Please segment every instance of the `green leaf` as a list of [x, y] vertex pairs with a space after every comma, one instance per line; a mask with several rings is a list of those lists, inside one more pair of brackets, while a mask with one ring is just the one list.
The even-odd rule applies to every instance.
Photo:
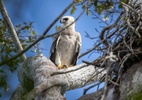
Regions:
[[0, 75], [0, 87], [4, 87], [6, 91], [7, 85], [6, 80], [7, 76], [3, 75]]
[[87, 7], [84, 5], [82, 5], [82, 9], [85, 9]]
[[118, 8], [119, 6], [119, 8], [123, 8], [122, 4], [119, 4]]
[[99, 0], [94, 0], [94, 6], [97, 7], [98, 1]]
[[23, 46], [22, 47], [24, 48], [28, 45], [25, 43], [21, 45]]
[[30, 43], [31, 41], [32, 43], [32, 37], [30, 35], [28, 39]]
[[76, 9], [77, 8], [73, 5], [71, 10], [70, 13], [70, 14], [74, 14], [74, 13]]
[[56, 31], [58, 31], [60, 27], [58, 26], [55, 27]]
[[30, 34], [32, 35], [36, 35], [36, 32], [35, 31], [31, 31]]
[[121, 2], [127, 3], [128, 0], [121, 0]]
[[78, 3], [82, 0], [75, 0], [75, 3]]
[[0, 73], [4, 73], [4, 71], [2, 70], [0, 70]]
[[101, 6], [98, 6], [96, 10], [97, 13], [100, 14], [102, 13], [102, 9]]

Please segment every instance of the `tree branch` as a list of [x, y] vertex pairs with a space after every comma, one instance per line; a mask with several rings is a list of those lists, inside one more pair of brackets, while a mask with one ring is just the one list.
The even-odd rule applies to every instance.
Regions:
[[107, 28], [109, 28], [113, 26], [114, 28], [115, 25], [119, 20], [123, 13], [122, 11], [119, 16], [115, 22], [115, 23], [106, 27], [101, 31], [100, 36], [101, 42], [100, 42], [94, 46], [94, 47], [79, 55], [79, 59], [80, 58], [89, 53], [93, 51], [94, 50], [103, 43], [104, 44], [107, 46], [107, 42], [106, 44], [107, 39], [114, 35], [115, 33], [110, 34], [107, 36], [106, 37], [104, 40], [103, 36], [105, 31], [109, 29]]
[[[9, 17], [6, 9], [2, 1], [3, 0], [0, 0], [0, 10], [2, 14], [4, 21], [7, 27], [12, 39], [14, 44], [17, 49], [18, 53], [22, 51], [23, 49], [23, 48], [18, 37], [13, 25]], [[25, 60], [26, 58], [26, 56], [23, 52], [22, 59]]]
[[[21, 85], [27, 92], [22, 94], [27, 94], [23, 97], [27, 100], [31, 100], [33, 98], [43, 98], [47, 100], [49, 100], [46, 98], [49, 98], [54, 95], [54, 96], [58, 94], [62, 95], [64, 94], [66, 90], [71, 90], [76, 88], [83, 87], [89, 77], [96, 73], [97, 75], [93, 77], [86, 83], [89, 84], [96, 81], [97, 81], [107, 72], [103, 69], [105, 68], [96, 68], [92, 65], [83, 64], [75, 66], [76, 67], [71, 67], [67, 69], [62, 69], [62, 71], [72, 70], [73, 71], [67, 73], [55, 75], [55, 74], [51, 76], [52, 73], [60, 71], [61, 70], [57, 70], [57, 67], [48, 59], [44, 56], [43, 55], [41, 56], [38, 55], [38, 56], [31, 57], [25, 60], [24, 63], [19, 72], [19, 80]], [[27, 82], [31, 81], [31, 80], [35, 83], [30, 85], [33, 85], [34, 87], [33, 89], [28, 91], [29, 88], [27, 86]], [[74, 69], [82, 67], [83, 65], [84, 67], [78, 70], [73, 70]], [[12, 98], [16, 98], [15, 96], [19, 96], [15, 94]], [[55, 93], [57, 94], [49, 94], [49, 92]], [[28, 83], [28, 85], [28, 86], [33, 87], [29, 85]], [[17, 97], [17, 98], [21, 98], [22, 97]], [[102, 73], [98, 73], [99, 71]], [[52, 89], [55, 88], [56, 86], [56, 89]], [[60, 90], [60, 91], [57, 90], [61, 89]], [[56, 100], [58, 99], [53, 99]], [[97, 69], [97, 73], [96, 72]], [[20, 91], [19, 93], [21, 93]], [[20, 94], [18, 95], [20, 96]], [[28, 99], [26, 98], [30, 98]], [[16, 100], [18, 99], [15, 99]]]
[[115, 33], [111, 33], [113, 34], [110, 34], [106, 37], [107, 38], [102, 40], [102, 41], [97, 44], [92, 48], [83, 53], [79, 55], [79, 59], [80, 58], [91, 52], [97, 48], [99, 46], [105, 41], [106, 41], [106, 39], [107, 39], [113, 36]]

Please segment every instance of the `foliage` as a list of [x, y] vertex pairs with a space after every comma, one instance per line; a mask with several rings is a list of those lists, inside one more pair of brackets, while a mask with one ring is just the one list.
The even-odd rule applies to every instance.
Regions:
[[115, 13], [120, 12], [120, 11], [122, 8], [122, 3], [120, 2], [123, 2], [127, 4], [128, 0], [74, 0], [76, 1], [74, 5], [73, 5], [71, 10], [70, 13], [70, 14], [74, 14], [74, 13], [76, 10], [77, 9], [76, 6], [82, 6], [82, 9], [86, 9], [86, 15], [89, 15], [91, 10], [97, 14], [100, 14], [98, 15], [102, 14], [106, 17], [107, 16], [109, 16]]
[[[13, 56], [17, 53], [17, 47], [16, 49], [10, 35], [4, 22], [1, 18], [0, 20], [0, 62]], [[23, 24], [18, 24], [20, 25], [15, 26], [15, 30], [16, 30], [18, 36], [23, 48], [25, 48], [29, 43], [33, 42], [36, 38], [35, 39], [36, 35], [36, 33], [32, 28], [32, 24], [34, 23], [30, 22], [28, 23], [24, 22]], [[20, 57], [16, 59], [7, 63], [3, 66], [0, 67], [0, 88], [4, 87], [3, 88], [7, 91], [8, 89], [8, 85], [6, 81], [7, 76], [5, 72], [6, 70], [10, 70], [12, 72], [16, 70], [19, 65], [22, 61]], [[7, 68], [9, 69], [6, 69]]]

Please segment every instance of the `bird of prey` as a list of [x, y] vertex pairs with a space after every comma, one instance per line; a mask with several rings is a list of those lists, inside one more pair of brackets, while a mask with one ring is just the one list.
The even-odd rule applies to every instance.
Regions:
[[58, 68], [59, 69], [65, 68], [66, 67], [70, 67], [76, 65], [76, 63], [78, 58], [79, 52], [80, 54], [81, 42], [82, 44], [81, 40], [81, 36], [80, 33], [75, 31], [75, 25], [74, 21], [75, 21], [73, 17], [71, 16], [65, 16], [60, 19], [60, 22], [62, 25], [59, 30], [65, 29], [64, 30], [60, 32], [53, 37], [53, 40], [52, 45], [50, 51], [50, 59]]

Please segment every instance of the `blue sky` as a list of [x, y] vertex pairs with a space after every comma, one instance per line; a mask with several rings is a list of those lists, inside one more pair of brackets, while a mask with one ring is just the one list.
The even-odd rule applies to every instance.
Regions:
[[[60, 0], [59, 2], [56, 0], [14, 0], [9, 2], [9, 0], [6, 0], [5, 4], [13, 24], [16, 25], [25, 22], [34, 22], [33, 27], [37, 34], [42, 34], [44, 31], [50, 24], [64, 9], [69, 3], [70, 5], [71, 0]], [[100, 32], [101, 30], [100, 25], [104, 25], [98, 22], [100, 22], [100, 21], [92, 18], [93, 16], [91, 15], [87, 16], [85, 12], [81, 17], [76, 23], [76, 31], [80, 32], [82, 37], [82, 48], [81, 53], [85, 52], [88, 49], [92, 48], [95, 43], [95, 40], [91, 40], [85, 37], [86, 34], [85, 31], [89, 33], [91, 37], [96, 37], [100, 34], [96, 32], [95, 29], [96, 27]], [[13, 73], [7, 71], [8, 75], [8, 76], [7, 80], [10, 86], [10, 87], [9, 91], [4, 93], [2, 99], [3, 100], [8, 100], [11, 94], [19, 83], [17, 76], [17, 71]], [[75, 89], [77, 90], [72, 90], [67, 92], [65, 96], [66, 96], [68, 100], [75, 100], [81, 96], [83, 92], [83, 89]], [[40, 46], [43, 48], [48, 49], [41, 52], [48, 58], [49, 56], [49, 52], [51, 44], [51, 38], [47, 38], [47, 39], [40, 41]], [[91, 56], [87, 55], [79, 59], [78, 63], [82, 63], [81, 61], [83, 60], [92, 61], [98, 57], [100, 55], [97, 53], [93, 53]], [[82, 10], [80, 5], [72, 16], [76, 18], [80, 14]], [[55, 27], [56, 25], [60, 25], [59, 21], [58, 21], [49, 32], [48, 34], [51, 34], [55, 32]], [[29, 52], [26, 53], [27, 57], [28, 57], [35, 54], [33, 54]], [[69, 11], [64, 15], [70, 15], [70, 9]], [[95, 89], [94, 89], [89, 92], [95, 91]]]

